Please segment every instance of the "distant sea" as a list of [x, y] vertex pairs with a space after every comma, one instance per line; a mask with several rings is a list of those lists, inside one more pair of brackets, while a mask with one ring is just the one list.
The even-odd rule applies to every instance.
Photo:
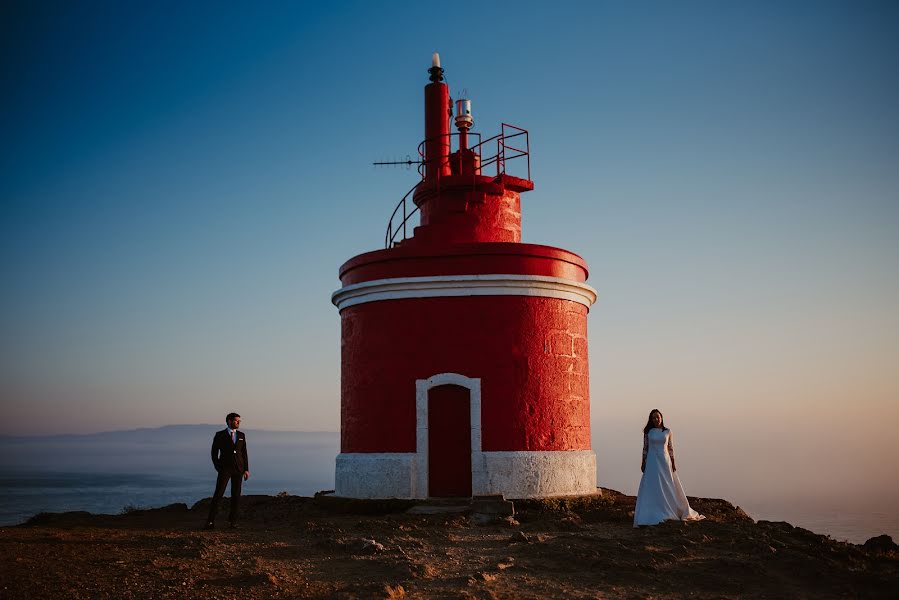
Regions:
[[[85, 511], [101, 514], [118, 514], [128, 507], [147, 508], [181, 502], [190, 505], [213, 494], [215, 474], [210, 455], [212, 436], [224, 426], [208, 425], [179, 425], [159, 428], [80, 435], [2, 437], [0, 441], [0, 489], [4, 490], [0, 504], [0, 525], [18, 524], [41, 512]], [[243, 493], [272, 495], [284, 491], [294, 495], [311, 496], [319, 490], [334, 489], [334, 460], [339, 451], [339, 434], [334, 432], [284, 432], [247, 430], [251, 477], [243, 486]]]
[[757, 520], [784, 521], [820, 534], [828, 535], [834, 539], [860, 544], [870, 538], [884, 534], [890, 535], [894, 541], [899, 542], [899, 510], [896, 503], [885, 500], [877, 501], [863, 498], [852, 501], [835, 498], [787, 502], [780, 499], [750, 499], [740, 505], [750, 516]]
[[[209, 450], [213, 434], [222, 427], [211, 425], [181, 425], [167, 427], [95, 434], [30, 437], [0, 437], [0, 520], [0, 525], [16, 525], [41, 512], [86, 511], [99, 514], [117, 514], [129, 507], [150, 508], [180, 502], [190, 505], [212, 495], [215, 476]], [[246, 430], [250, 457], [251, 478], [244, 484], [244, 493], [272, 495], [285, 491], [294, 495], [311, 496], [319, 490], [334, 489], [334, 460], [339, 451], [339, 434], [334, 432], [283, 432]], [[813, 503], [779, 498], [727, 499], [747, 511], [753, 518], [788, 522], [840, 540], [861, 543], [871, 537], [885, 533], [899, 541], [899, 510], [861, 500], [850, 503], [825, 498]]]

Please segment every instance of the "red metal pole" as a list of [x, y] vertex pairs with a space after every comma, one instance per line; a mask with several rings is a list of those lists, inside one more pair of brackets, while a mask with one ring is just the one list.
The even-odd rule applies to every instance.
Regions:
[[435, 58], [435, 63], [429, 71], [432, 82], [425, 87], [425, 181], [438, 181], [440, 177], [451, 173], [449, 158], [451, 152], [449, 119], [451, 114], [451, 108], [448, 85], [443, 82], [443, 70], [439, 65], [439, 58]]

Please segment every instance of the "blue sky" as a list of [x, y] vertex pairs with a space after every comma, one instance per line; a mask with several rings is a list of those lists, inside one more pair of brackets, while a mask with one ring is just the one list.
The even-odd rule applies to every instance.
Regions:
[[[371, 161], [412, 156], [422, 134], [422, 95], [431, 53], [439, 50], [453, 93], [465, 88], [473, 102], [476, 129], [490, 136], [506, 121], [529, 129], [535, 190], [523, 197], [523, 240], [564, 247], [585, 256], [600, 298], [590, 315], [592, 413], [601, 477], [620, 478], [648, 409], [659, 406], [696, 464], [695, 485], [714, 488], [727, 461], [701, 462], [710, 449], [735, 442], [741, 454], [770, 457], [800, 470], [823, 434], [835, 448], [827, 464], [860, 481], [882, 485], [856, 466], [885, 455], [898, 467], [890, 423], [899, 417], [899, 113], [899, 8], [892, 2], [514, 2], [462, 8], [447, 3], [226, 3], [160, 2], [4, 3], [1, 16], [0, 182], [0, 397], [8, 424], [19, 433], [51, 433], [214, 421], [230, 409], [243, 413], [246, 427], [331, 431], [339, 428], [339, 317], [329, 300], [341, 262], [382, 245], [387, 216], [415, 180], [415, 170], [372, 168]], [[768, 463], [743, 461], [748, 487]]]

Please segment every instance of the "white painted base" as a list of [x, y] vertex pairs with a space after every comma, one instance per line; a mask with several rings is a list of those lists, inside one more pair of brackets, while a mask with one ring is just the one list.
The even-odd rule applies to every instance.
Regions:
[[393, 498], [419, 498], [415, 489], [416, 475], [416, 453], [341, 453], [336, 458], [335, 495], [352, 498], [378, 499]]
[[[594, 451], [483, 452], [473, 455], [472, 476], [472, 490], [474, 495], [482, 495], [502, 493], [506, 498], [539, 498], [555, 496], [592, 494], [596, 492], [596, 459]], [[479, 459], [480, 466], [473, 463]]]
[[[476, 452], [472, 454], [472, 495], [502, 494], [510, 499], [592, 494], [596, 492], [596, 457], [591, 450], [579, 451], [542, 451]], [[343, 453], [337, 456], [335, 495], [344, 497], [376, 499], [391, 498], [427, 498], [427, 489], [422, 487], [422, 483], [427, 484], [426, 465], [419, 471], [420, 457], [415, 453]]]

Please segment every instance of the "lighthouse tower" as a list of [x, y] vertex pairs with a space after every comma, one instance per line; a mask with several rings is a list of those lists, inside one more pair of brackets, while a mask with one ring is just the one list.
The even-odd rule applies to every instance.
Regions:
[[[520, 193], [531, 190], [528, 131], [503, 123], [500, 133], [484, 140], [472, 131], [471, 102], [458, 99], [455, 114], [437, 53], [425, 89], [425, 139], [419, 147], [422, 178], [399, 203], [388, 225], [385, 248], [355, 256], [340, 267], [341, 288], [331, 296], [340, 313], [342, 329], [341, 450], [336, 462], [336, 495], [357, 498], [421, 498], [503, 494], [508, 498], [531, 498], [596, 493], [596, 459], [591, 449], [587, 344], [587, 313], [597, 294], [587, 283], [587, 265], [580, 256], [561, 248], [521, 243]], [[409, 219], [420, 212], [420, 225], [413, 229]]]

